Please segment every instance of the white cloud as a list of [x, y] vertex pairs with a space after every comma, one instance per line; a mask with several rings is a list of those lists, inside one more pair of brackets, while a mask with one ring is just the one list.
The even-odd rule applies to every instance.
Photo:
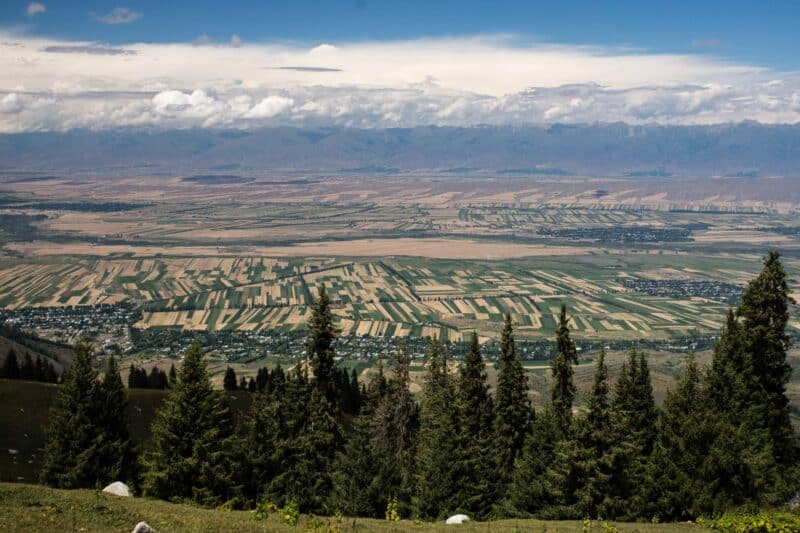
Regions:
[[30, 17], [46, 12], [46, 6], [41, 3], [37, 2], [32, 2], [27, 5], [26, 10], [26, 14]]
[[290, 109], [294, 103], [293, 99], [280, 96], [268, 96], [262, 100], [246, 113], [244, 114], [244, 118], [253, 118], [258, 119], [274, 117]]
[[242, 40], [237, 34], [233, 34], [231, 37], [230, 41], [230, 45], [235, 48], [238, 48], [242, 46]]
[[0, 113], [17, 113], [21, 111], [23, 107], [20, 97], [15, 93], [10, 93], [3, 97], [0, 101]]
[[[104, 128], [117, 126], [188, 127], [255, 127], [266, 124], [337, 125], [365, 127], [445, 125], [605, 122], [703, 124], [749, 120], [777, 123], [800, 123], [800, 75], [720, 60], [704, 55], [664, 55], [624, 49], [521, 44], [507, 37], [480, 37], [307, 45], [249, 43], [237, 49], [237, 40], [199, 48], [187, 43], [126, 43], [112, 49], [100, 43], [27, 37], [0, 32], [0, 95], [5, 94], [0, 132], [37, 129]], [[211, 44], [210, 37], [203, 35], [195, 44]]]
[[104, 15], [96, 15], [95, 20], [104, 24], [115, 25], [132, 23], [142, 18], [142, 13], [134, 11], [126, 7], [116, 7], [110, 12]]

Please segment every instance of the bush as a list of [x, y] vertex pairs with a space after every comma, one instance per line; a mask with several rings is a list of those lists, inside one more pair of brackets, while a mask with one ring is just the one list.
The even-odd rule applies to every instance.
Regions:
[[791, 533], [800, 531], [800, 515], [785, 511], [762, 511], [755, 514], [751, 513], [737, 512], [727, 513], [716, 519], [698, 518], [697, 523], [701, 526], [718, 531], [734, 533], [760, 533], [764, 532], [775, 533]]

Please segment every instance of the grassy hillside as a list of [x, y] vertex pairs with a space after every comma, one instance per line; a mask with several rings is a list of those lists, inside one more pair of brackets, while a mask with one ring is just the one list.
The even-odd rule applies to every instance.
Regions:
[[[0, 379], [0, 451], [0, 481], [35, 482], [40, 465], [40, 452], [46, 438], [44, 433], [50, 408], [58, 389], [56, 385], [36, 382], [16, 381]], [[142, 444], [147, 442], [151, 423], [158, 408], [166, 395], [165, 391], [132, 389], [128, 391], [130, 430], [136, 442]], [[249, 393], [238, 391], [230, 396], [234, 409], [241, 410], [251, 403]]]
[[[301, 517], [297, 526], [284, 525], [278, 516], [272, 515], [264, 520], [254, 520], [252, 513], [244, 511], [207, 510], [195, 507], [145, 499], [117, 497], [90, 490], [65, 491], [30, 485], [0, 483], [0, 523], [4, 530], [34, 532], [43, 531], [131, 531], [136, 523], [143, 520], [161, 532], [177, 531], [228, 532], [261, 531], [404, 531], [449, 531], [453, 528], [442, 523], [430, 524], [416, 524], [406, 521], [395, 523], [380, 520]], [[475, 523], [458, 527], [459, 531], [502, 531], [583, 532], [583, 523], [576, 521], [550, 522], [534, 520], [505, 520], [489, 523]], [[674, 532], [700, 529], [692, 524], [615, 524], [620, 532]], [[590, 531], [603, 532], [603, 523], [594, 521]]]

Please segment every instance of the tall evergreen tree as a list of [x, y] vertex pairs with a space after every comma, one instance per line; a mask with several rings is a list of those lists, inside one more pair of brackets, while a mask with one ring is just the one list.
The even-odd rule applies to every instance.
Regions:
[[796, 457], [794, 433], [791, 425], [786, 386], [791, 375], [791, 368], [786, 361], [786, 353], [791, 343], [785, 328], [789, 318], [789, 305], [793, 303], [786, 279], [786, 273], [777, 252], [770, 252], [765, 259], [763, 271], [750, 282], [742, 297], [738, 312], [743, 322], [743, 331], [746, 350], [751, 359], [751, 365], [757, 387], [753, 392], [752, 401], [763, 405], [763, 421], [772, 441], [774, 456], [779, 465], [790, 465]]
[[101, 391], [97, 379], [97, 375], [92, 366], [92, 347], [87, 341], [79, 341], [74, 348], [75, 357], [71, 368], [59, 391], [49, 417], [40, 475], [41, 481], [47, 485], [63, 488], [91, 488], [112, 481], [107, 470], [108, 465], [103, 463], [101, 449], [105, 440], [102, 428], [97, 422], [101, 415], [100, 400]]
[[147, 496], [176, 501], [188, 500], [204, 505], [215, 506], [224, 502], [237, 501], [240, 496], [240, 488], [234, 477], [238, 470], [232, 451], [236, 448], [232, 433], [233, 421], [226, 397], [220, 392], [213, 390], [198, 343], [194, 343], [185, 355], [178, 382], [171, 390], [158, 412], [152, 427], [152, 443], [143, 460], [144, 471], [143, 491]]
[[335, 353], [333, 347], [333, 342], [337, 332], [330, 307], [330, 301], [324, 283], [320, 289], [318, 299], [314, 302], [308, 324], [309, 333], [306, 342], [306, 352], [316, 380], [316, 386], [325, 393], [326, 397], [333, 403], [336, 399], [336, 392], [334, 382]]
[[465, 510], [478, 519], [484, 519], [489, 516], [498, 497], [497, 467], [492, 460], [494, 453], [494, 439], [493, 428], [494, 416], [492, 399], [489, 394], [485, 366], [481, 355], [477, 334], [473, 333], [469, 350], [460, 369], [457, 394], [459, 443], [455, 460], [457, 500]]
[[420, 418], [420, 429], [416, 462], [415, 485], [415, 493], [413, 499], [413, 510], [419, 518], [435, 519], [458, 509], [460, 502], [453, 501], [456, 490], [455, 476], [453, 465], [456, 452], [457, 435], [455, 401], [456, 395], [453, 379], [448, 372], [445, 349], [436, 338], [433, 338], [428, 351], [428, 370], [423, 388]]
[[7, 379], [20, 379], [20, 372], [19, 365], [16, 353], [12, 348], [6, 356], [0, 377], [3, 377]]
[[644, 480], [646, 465], [655, 440], [657, 415], [648, 366], [644, 354], [638, 352], [634, 347], [629, 354], [628, 362], [623, 364], [621, 372], [616, 384], [612, 408], [612, 423], [615, 442], [612, 452], [612, 475], [608, 509], [609, 515], [618, 518], [637, 518], [645, 507], [639, 496], [639, 490]]
[[562, 303], [559, 319], [556, 342], [556, 355], [551, 364], [553, 382], [551, 390], [551, 402], [554, 412], [558, 419], [561, 430], [564, 435], [569, 435], [572, 423], [572, 408], [576, 390], [573, 381], [573, 372], [572, 365], [578, 363], [576, 347], [570, 336], [568, 322], [566, 314], [566, 306]]
[[611, 473], [611, 452], [614, 442], [611, 425], [611, 400], [608, 379], [608, 371], [605, 361], [605, 350], [601, 348], [597, 358], [593, 386], [587, 400], [588, 414], [578, 423], [576, 441], [581, 447], [575, 462], [581, 474], [580, 484], [576, 493], [576, 507], [581, 516], [599, 517], [608, 516], [606, 498], [610, 491]]
[[99, 413], [95, 422], [99, 427], [102, 433], [102, 438], [98, 445], [98, 463], [104, 469], [104, 478], [114, 480], [124, 480], [133, 478], [135, 471], [135, 460], [133, 444], [130, 438], [128, 427], [127, 399], [115, 357], [111, 355], [108, 361], [106, 371], [102, 380], [99, 384], [100, 393], [98, 397], [99, 402]]
[[223, 386], [224, 390], [231, 391], [235, 391], [238, 387], [238, 382], [237, 377], [235, 371], [232, 367], [228, 366], [225, 372], [223, 382]]
[[30, 353], [26, 352], [24, 357], [23, 362], [20, 368], [20, 379], [25, 380], [36, 380], [36, 371], [34, 363]]
[[502, 483], [507, 483], [516, 457], [522, 448], [526, 435], [529, 431], [532, 412], [528, 395], [528, 382], [519, 356], [516, 350], [510, 314], [506, 314], [501, 339], [501, 352], [499, 364], [498, 382], [495, 394], [495, 438], [498, 457], [497, 462], [499, 473], [503, 476]]
[[176, 384], [177, 380], [177, 374], [176, 372], [174, 363], [172, 363], [168, 374], [168, 383], [170, 387], [171, 387]]

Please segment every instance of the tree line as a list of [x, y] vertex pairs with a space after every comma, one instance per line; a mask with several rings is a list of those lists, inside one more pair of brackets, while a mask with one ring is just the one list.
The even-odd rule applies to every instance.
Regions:
[[790, 342], [785, 330], [792, 301], [778, 253], [767, 255], [762, 272], [749, 284], [738, 307], [729, 312], [709, 368], [703, 368], [689, 355], [678, 384], [657, 408], [645, 353], [632, 349], [617, 379], [610, 379], [603, 349], [596, 355], [593, 383], [582, 409], [576, 409], [573, 370], [578, 361], [566, 307], [561, 307], [551, 368], [551, 390], [545, 405], [535, 411], [530, 404], [528, 382], [516, 347], [510, 315], [504, 318], [496, 389], [491, 393], [477, 335], [462, 362], [453, 361], [444, 344], [433, 338], [426, 355], [426, 371], [419, 402], [410, 394], [409, 353], [400, 347], [388, 372], [382, 366], [363, 384], [336, 367], [333, 342], [337, 333], [324, 286], [313, 307], [306, 346], [309, 362], [285, 373], [280, 367], [257, 374], [252, 405], [235, 417], [224, 392], [213, 389], [199, 345], [190, 348], [153, 423], [150, 442], [140, 451], [132, 447], [124, 415], [125, 395], [113, 357], [102, 380], [91, 367], [91, 347], [81, 343], [51, 417], [41, 481], [63, 488], [88, 487], [123, 478], [145, 496], [204, 505], [250, 508], [264, 501], [295, 505], [308, 513], [382, 517], [389, 512], [426, 520], [462, 511], [477, 519], [531, 516], [546, 518], [598, 518], [622, 520], [686, 520], [740, 506], [764, 507], [781, 504], [798, 490], [798, 454], [785, 390], [791, 371], [785, 357]]
[[2, 367], [0, 367], [0, 378], [19, 380], [35, 381], [53, 383], [58, 383], [59, 379], [59, 375], [54, 366], [50, 361], [37, 354], [35, 361], [27, 351], [20, 365], [15, 349], [9, 349], [4, 360]]

